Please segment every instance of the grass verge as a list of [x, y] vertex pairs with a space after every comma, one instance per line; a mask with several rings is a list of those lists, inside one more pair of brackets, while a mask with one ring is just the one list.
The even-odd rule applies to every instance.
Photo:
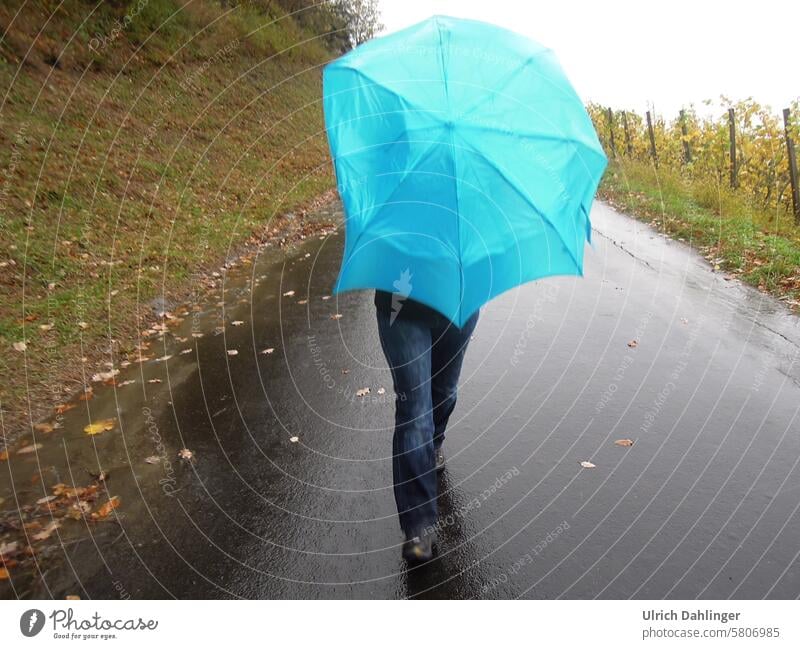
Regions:
[[599, 197], [621, 211], [648, 222], [658, 230], [695, 246], [715, 268], [777, 297], [796, 313], [800, 311], [800, 228], [794, 224], [789, 214], [783, 211], [769, 212], [750, 201], [746, 196], [730, 189], [722, 183], [716, 186], [700, 184], [681, 174], [669, 169], [655, 169], [652, 164], [636, 160], [618, 160], [611, 161], [598, 193]]
[[332, 57], [320, 40], [274, 6], [267, 15], [241, 5], [204, 1], [144, 0], [102, 3], [9, 1], [0, 7], [0, 148], [0, 395], [1, 431], [8, 442], [83, 386], [117, 356], [132, 351], [155, 311], [183, 299], [204, 272], [217, 268], [241, 245], [279, 230], [283, 214], [300, 209], [332, 186], [321, 108], [321, 66]]

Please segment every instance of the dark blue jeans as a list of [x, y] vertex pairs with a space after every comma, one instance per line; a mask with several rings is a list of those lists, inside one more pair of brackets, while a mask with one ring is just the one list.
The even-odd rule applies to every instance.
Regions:
[[391, 312], [377, 309], [377, 320], [381, 344], [392, 374], [396, 398], [395, 427], [393, 441], [393, 467], [394, 491], [401, 527], [407, 536], [416, 535], [437, 521], [437, 480], [433, 451], [443, 443], [448, 420], [456, 404], [458, 382], [466, 349], [478, 319], [478, 312], [460, 330], [441, 315], [427, 318], [398, 317], [391, 322]]

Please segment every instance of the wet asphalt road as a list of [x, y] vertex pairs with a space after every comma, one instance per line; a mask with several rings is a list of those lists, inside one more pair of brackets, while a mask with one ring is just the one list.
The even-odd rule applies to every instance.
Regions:
[[[431, 565], [409, 571], [403, 564], [391, 486], [392, 382], [379, 348], [371, 293], [354, 293], [327, 300], [338, 267], [343, 235], [310, 241], [277, 264], [272, 251], [226, 283], [224, 322], [245, 321], [214, 336], [220, 308], [211, 307], [183, 328], [208, 332], [187, 355], [167, 336], [168, 361], [124, 370], [137, 384], [101, 394], [91, 402], [91, 418], [120, 417], [120, 430], [91, 439], [81, 433], [87, 412], [70, 411], [63, 434], [44, 461], [47, 482], [81, 482], [84, 468], [111, 470], [110, 489], [122, 497], [118, 522], [64, 526], [60, 558], [49, 560], [33, 581], [11, 583], [4, 596], [91, 597], [404, 598], [795, 598], [800, 596], [800, 379], [798, 322], [778, 302], [712, 271], [705, 261], [682, 244], [664, 239], [648, 227], [597, 204], [593, 212], [594, 248], [587, 251], [585, 278], [552, 278], [508, 292], [485, 307], [465, 363], [460, 399], [447, 438], [448, 465], [440, 483], [440, 555]], [[17, 489], [30, 491], [26, 470], [16, 469]], [[146, 464], [143, 458], [159, 453], [159, 440], [165, 447], [160, 464]], [[192, 464], [175, 459], [183, 446], [194, 451]], [[629, 449], [613, 444], [624, 437], [636, 441]], [[365, 399], [354, 394], [367, 386], [372, 392]]]

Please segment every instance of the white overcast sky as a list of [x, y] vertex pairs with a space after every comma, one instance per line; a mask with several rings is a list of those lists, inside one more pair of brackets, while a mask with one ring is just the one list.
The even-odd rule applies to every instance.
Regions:
[[583, 2], [569, 0], [379, 0], [387, 34], [437, 14], [478, 19], [504, 26], [526, 35], [554, 50], [582, 99], [642, 112], [652, 103], [659, 114], [670, 117], [683, 106], [694, 102], [701, 113], [703, 99], [717, 99], [721, 93], [734, 99], [744, 99], [750, 96], [778, 111], [800, 95], [800, 0], [761, 0], [746, 2], [707, 0], [669, 0], [665, 2], [622, 0], [602, 0]]

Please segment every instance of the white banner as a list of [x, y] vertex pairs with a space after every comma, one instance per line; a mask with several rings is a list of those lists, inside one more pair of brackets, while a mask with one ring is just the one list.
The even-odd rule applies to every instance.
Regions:
[[96, 641], [118, 647], [169, 646], [165, 643], [218, 643], [224, 647], [247, 647], [255, 639], [257, 646], [312, 647], [331, 645], [357, 648], [433, 646], [493, 647], [592, 646], [627, 647], [657, 645], [756, 647], [800, 647], [800, 605], [795, 601], [554, 601], [390, 602], [374, 601], [130, 601], [7, 601], [2, 608], [2, 646], [85, 646]]

